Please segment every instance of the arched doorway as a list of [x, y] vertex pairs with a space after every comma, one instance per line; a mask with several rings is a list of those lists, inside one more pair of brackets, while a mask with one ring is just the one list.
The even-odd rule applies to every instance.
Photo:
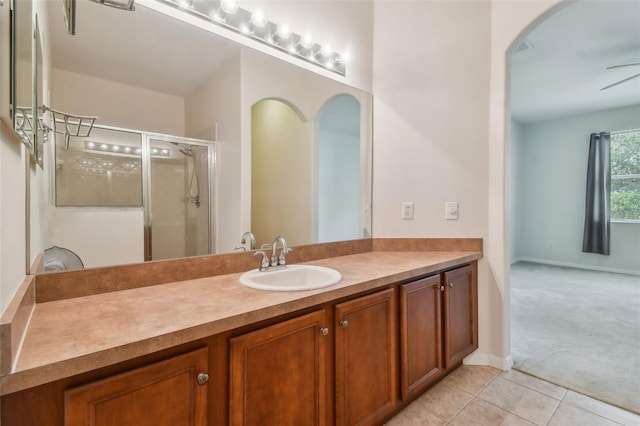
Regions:
[[[584, 273], [585, 269], [615, 270], [612, 259], [598, 259], [581, 253], [588, 134], [595, 131], [640, 128], [638, 108], [630, 105], [640, 105], [640, 93], [629, 102], [615, 99], [615, 93], [600, 90], [620, 75], [606, 71], [606, 67], [628, 62], [640, 51], [640, 5], [636, 2], [577, 2], [564, 4], [548, 12], [521, 34], [511, 46], [507, 60], [511, 93], [506, 123], [510, 131], [505, 147], [508, 156], [505, 182], [507, 186], [508, 251], [505, 255], [510, 296], [511, 351], [516, 368], [558, 384], [635, 411], [640, 411], [634, 396], [639, 392], [633, 361], [638, 350], [637, 336], [640, 317], [625, 305], [625, 301], [634, 298], [634, 289], [610, 299], [611, 293], [621, 290], [628, 277]], [[622, 241], [638, 232], [627, 225], [615, 240], [622, 247]], [[518, 260], [530, 261], [526, 264], [518, 264], [509, 271], [509, 264]], [[606, 291], [607, 280], [616, 280], [616, 287]], [[626, 322], [627, 337], [621, 339]]]

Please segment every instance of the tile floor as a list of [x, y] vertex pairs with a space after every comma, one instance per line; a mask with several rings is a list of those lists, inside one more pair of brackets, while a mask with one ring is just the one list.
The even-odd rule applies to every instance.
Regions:
[[518, 426], [522, 425], [557, 426], [590, 426], [611, 425], [640, 426], [640, 416], [514, 370], [505, 372], [489, 367], [463, 365], [421, 396], [385, 424], [391, 426], [418, 425], [423, 426], [438, 425]]

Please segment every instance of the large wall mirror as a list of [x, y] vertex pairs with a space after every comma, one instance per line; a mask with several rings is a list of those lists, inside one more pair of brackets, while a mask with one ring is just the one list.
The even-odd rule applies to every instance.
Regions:
[[[169, 14], [149, 0], [135, 6], [135, 11], [125, 11], [88, 1], [76, 2], [76, 35], [69, 35], [60, 11], [62, 1], [33, 0], [43, 4], [38, 13], [45, 42], [43, 78], [47, 81], [49, 108], [79, 115], [97, 117], [95, 131], [89, 137], [73, 137], [65, 144], [62, 136], [50, 131], [44, 146], [44, 164], [49, 166], [42, 177], [46, 202], [33, 227], [41, 231], [44, 248], [56, 246], [71, 250], [83, 260], [85, 268], [146, 261], [142, 240], [146, 214], [141, 205], [64, 205], [57, 201], [61, 175], [68, 179], [74, 166], [75, 178], [95, 186], [82, 189], [94, 196], [115, 191], [116, 173], [132, 172], [136, 166], [135, 152], [124, 153], [123, 149], [139, 149], [137, 155], [166, 155], [166, 177], [154, 184], [156, 192], [176, 193], [176, 181], [183, 194], [173, 196], [190, 206], [175, 212], [183, 216], [206, 201], [209, 212], [209, 231], [192, 228], [193, 222], [182, 221], [187, 233], [201, 239], [207, 233], [211, 240], [197, 243], [213, 254], [252, 249], [244, 233], [254, 232], [257, 246], [271, 243], [277, 235], [290, 238], [293, 245], [371, 237], [371, 139], [372, 95], [243, 46], [201, 27], [186, 23], [179, 10]], [[105, 129], [152, 136], [129, 146], [103, 131]], [[258, 175], [260, 167], [280, 171], [280, 176]], [[209, 154], [195, 155], [200, 146], [213, 148]], [[80, 191], [77, 180], [64, 194]], [[291, 230], [292, 221], [302, 223], [300, 232]], [[293, 116], [298, 121], [292, 124], [278, 119]], [[181, 236], [174, 239], [175, 245], [186, 245]], [[163, 145], [153, 146], [153, 140], [166, 141]], [[206, 195], [194, 202], [197, 191]], [[113, 255], [131, 252], [127, 258]], [[168, 163], [169, 157], [176, 160], [175, 166]], [[214, 176], [208, 181], [206, 169]], [[162, 227], [157, 219], [152, 227]]]

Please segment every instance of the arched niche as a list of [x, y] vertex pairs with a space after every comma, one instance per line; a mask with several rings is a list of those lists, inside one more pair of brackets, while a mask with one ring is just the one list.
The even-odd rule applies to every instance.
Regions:
[[360, 238], [361, 204], [362, 169], [361, 164], [361, 104], [353, 95], [341, 94], [330, 98], [321, 108], [316, 119], [316, 147], [315, 200], [316, 204], [314, 226], [315, 239], [317, 243]]
[[263, 244], [271, 243], [276, 236], [284, 236], [290, 245], [309, 244], [312, 240], [312, 149], [310, 124], [297, 107], [281, 99], [263, 99], [252, 105], [251, 112], [251, 232], [255, 235], [258, 247]]

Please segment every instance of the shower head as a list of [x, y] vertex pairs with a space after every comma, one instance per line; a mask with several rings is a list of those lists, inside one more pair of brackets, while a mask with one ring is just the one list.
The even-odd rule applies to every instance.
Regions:
[[179, 151], [184, 155], [186, 156], [193, 157], [193, 150], [191, 146], [189, 145], [182, 144], [177, 142], [169, 142], [172, 144], [177, 146]]
[[184, 147], [184, 146], [179, 148], [179, 151], [186, 156], [193, 157], [193, 151], [191, 146]]

